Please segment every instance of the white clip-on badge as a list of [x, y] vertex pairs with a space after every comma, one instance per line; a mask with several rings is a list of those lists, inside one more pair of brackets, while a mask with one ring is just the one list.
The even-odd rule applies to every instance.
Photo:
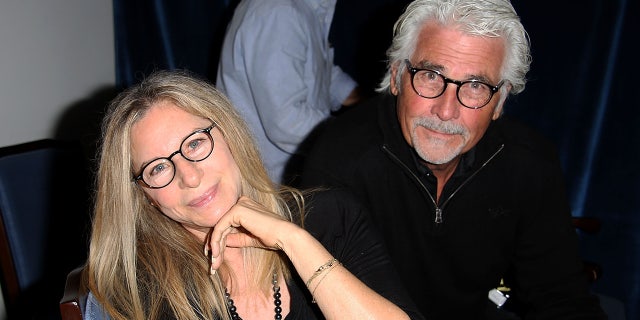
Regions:
[[489, 300], [496, 304], [498, 308], [502, 307], [507, 300], [508, 300], [509, 296], [508, 294], [505, 294], [496, 288], [489, 290], [488, 296]]

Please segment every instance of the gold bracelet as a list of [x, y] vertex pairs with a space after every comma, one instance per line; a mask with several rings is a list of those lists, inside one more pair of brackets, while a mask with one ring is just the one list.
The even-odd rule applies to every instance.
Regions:
[[333, 266], [338, 261], [336, 258], [332, 258], [327, 262], [319, 267], [317, 269], [311, 277], [306, 281], [305, 285], [310, 289], [309, 285], [315, 278], [325, 270]]
[[320, 286], [321, 282], [323, 281], [333, 268], [339, 265], [341, 265], [341, 263], [337, 262], [339, 263], [332, 264], [327, 270], [324, 274], [322, 278], [319, 279], [315, 287], [312, 291], [311, 293], [312, 295], [312, 303], [316, 303], [315, 297], [315, 293], [316, 289]]

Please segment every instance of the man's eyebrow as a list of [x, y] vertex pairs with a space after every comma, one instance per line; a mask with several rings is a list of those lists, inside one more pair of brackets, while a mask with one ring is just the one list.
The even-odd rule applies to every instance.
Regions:
[[471, 74], [473, 75], [469, 75], [466, 80], [477, 80], [484, 83], [491, 84], [493, 83], [489, 78], [483, 75], [475, 75]]
[[[417, 63], [416, 68], [423, 69], [428, 69], [436, 71], [442, 73], [445, 77], [450, 78], [446, 71], [445, 66], [439, 64], [433, 63], [427, 60], [424, 60]], [[491, 79], [489, 79], [486, 75], [474, 74], [470, 74], [461, 79], [453, 79], [455, 80], [464, 81], [475, 80], [483, 82], [489, 84], [493, 83]]]
[[439, 64], [433, 63], [427, 60], [423, 60], [418, 62], [415, 67], [421, 69], [428, 69], [436, 71], [442, 72], [446, 69], [445, 68], [444, 66]]

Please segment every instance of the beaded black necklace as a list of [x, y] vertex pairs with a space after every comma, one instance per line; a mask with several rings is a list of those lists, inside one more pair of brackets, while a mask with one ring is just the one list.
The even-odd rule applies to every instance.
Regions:
[[[273, 289], [274, 293], [273, 295], [275, 308], [274, 309], [275, 313], [274, 320], [281, 320], [282, 316], [281, 299], [280, 288], [278, 285], [278, 276], [277, 272], [274, 272], [272, 280]], [[233, 320], [242, 320], [238, 313], [233, 301], [230, 296], [230, 295], [225, 287], [225, 297], [227, 305], [228, 310]]]

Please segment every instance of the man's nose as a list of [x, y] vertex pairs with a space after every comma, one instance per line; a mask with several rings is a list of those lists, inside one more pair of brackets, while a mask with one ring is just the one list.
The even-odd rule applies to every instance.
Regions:
[[458, 118], [460, 113], [460, 109], [463, 107], [459, 101], [457, 97], [457, 86], [452, 83], [447, 83], [444, 93], [440, 96], [434, 99], [434, 103], [431, 109], [431, 113], [437, 116], [440, 120], [445, 121]]

